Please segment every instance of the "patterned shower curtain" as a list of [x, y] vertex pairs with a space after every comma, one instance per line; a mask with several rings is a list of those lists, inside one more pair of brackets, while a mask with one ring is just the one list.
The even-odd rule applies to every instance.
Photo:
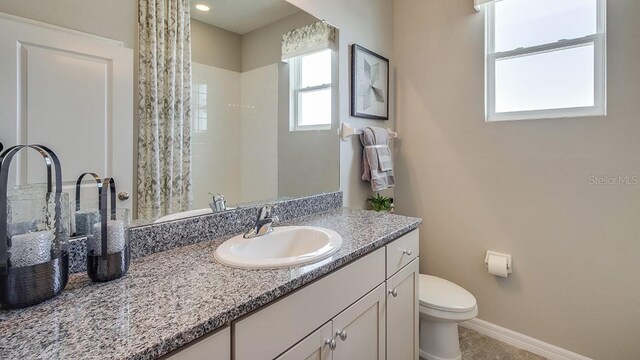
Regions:
[[172, 213], [189, 210], [191, 206], [191, 147], [190, 143], [191, 109], [191, 54], [190, 9], [189, 0], [139, 0], [139, 102], [138, 171], [138, 216], [142, 219], [150, 219]]

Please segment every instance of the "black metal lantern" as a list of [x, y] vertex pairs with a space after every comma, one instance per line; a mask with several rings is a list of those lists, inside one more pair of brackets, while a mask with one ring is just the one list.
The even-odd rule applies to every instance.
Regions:
[[[86, 217], [82, 216], [77, 218], [75, 222], [82, 221], [89, 223], [87, 227], [87, 274], [93, 281], [102, 282], [113, 280], [124, 276], [128, 270], [130, 262], [129, 226], [129, 214], [128, 209], [119, 209], [115, 208], [116, 196], [115, 179], [106, 177], [103, 181], [95, 173], [85, 173], [80, 176], [76, 184], [76, 209], [79, 210], [80, 198], [80, 183], [85, 175], [92, 175], [97, 184], [99, 209], [96, 217], [92, 215]], [[110, 196], [106, 197], [108, 192]]]
[[[0, 156], [0, 306], [5, 309], [20, 308], [37, 304], [59, 294], [67, 284], [69, 265], [68, 245], [69, 235], [69, 207], [68, 194], [62, 192], [62, 178], [60, 162], [54, 152], [42, 145], [19, 145], [8, 148]], [[47, 167], [47, 186], [45, 192], [22, 189], [12, 194], [8, 194], [8, 180], [10, 165], [16, 154], [26, 148], [35, 150], [42, 156]], [[54, 168], [55, 180], [55, 193], [53, 187], [52, 164]]]

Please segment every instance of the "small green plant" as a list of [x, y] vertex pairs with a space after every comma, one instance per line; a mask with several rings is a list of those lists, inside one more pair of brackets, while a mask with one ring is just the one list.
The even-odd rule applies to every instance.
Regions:
[[367, 199], [369, 203], [372, 210], [380, 212], [390, 212], [393, 208], [393, 199], [385, 196], [381, 196], [378, 192], [378, 194]]

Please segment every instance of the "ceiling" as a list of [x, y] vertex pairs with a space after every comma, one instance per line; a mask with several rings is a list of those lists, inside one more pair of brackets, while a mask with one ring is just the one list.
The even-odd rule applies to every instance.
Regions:
[[[300, 11], [300, 9], [283, 0], [191, 0], [191, 17], [195, 19], [221, 28], [238, 34], [242, 35], [296, 13]], [[203, 12], [195, 9], [195, 4], [206, 4], [212, 9], [208, 12]]]

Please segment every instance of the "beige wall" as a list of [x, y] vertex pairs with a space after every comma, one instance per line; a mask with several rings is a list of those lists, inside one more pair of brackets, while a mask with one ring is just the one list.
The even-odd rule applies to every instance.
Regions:
[[[355, 127], [378, 126], [394, 128], [394, 75], [391, 71], [391, 81], [390, 92], [391, 96], [390, 121], [370, 120], [350, 117], [349, 105], [350, 63], [350, 44], [357, 43], [388, 58], [392, 52], [392, 17], [393, 6], [391, 0], [326, 0], [322, 1], [312, 0], [286, 0], [313, 15], [326, 21], [340, 29], [339, 70], [339, 118], [341, 122], [348, 122]], [[350, 207], [361, 208], [366, 206], [366, 200], [371, 194], [370, 184], [360, 180], [360, 172], [362, 147], [358, 139], [353, 138], [347, 142], [340, 142], [340, 189], [344, 191], [344, 205]], [[392, 195], [394, 191], [386, 191], [385, 194]]]
[[137, 1], [129, 0], [61, 0], [57, 1], [45, 0], [0, 0], [0, 12], [6, 13], [88, 33], [122, 41], [127, 48], [135, 48], [137, 41]]
[[[484, 16], [474, 12], [471, 0], [394, 0], [394, 57], [397, 74], [398, 167], [396, 201], [398, 212], [425, 218], [421, 233], [421, 271], [450, 279], [471, 291], [479, 300], [480, 318], [595, 359], [640, 359], [640, 312], [636, 309], [640, 301], [640, 185], [590, 185], [589, 176], [640, 176], [640, 46], [640, 1], [611, 0], [608, 4], [608, 117], [484, 123], [483, 86], [483, 32]], [[508, 279], [499, 279], [487, 274], [483, 261], [487, 248], [514, 255], [514, 272]]]
[[241, 72], [241, 36], [232, 32], [217, 27], [197, 20], [192, 18], [191, 23], [192, 47], [192, 61], [203, 64], [231, 71]]

